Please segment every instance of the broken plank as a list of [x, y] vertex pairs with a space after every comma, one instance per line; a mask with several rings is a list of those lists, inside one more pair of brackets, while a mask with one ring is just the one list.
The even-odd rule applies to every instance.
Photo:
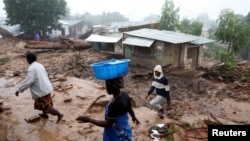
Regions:
[[28, 123], [32, 123], [37, 121], [41, 119], [42, 118], [38, 115], [34, 115], [36, 116], [33, 116], [27, 119], [25, 118], [24, 120]]
[[84, 97], [79, 95], [75, 96], [83, 100], [87, 99], [89, 97]]
[[42, 41], [36, 42], [38, 41], [34, 42], [28, 41], [26, 45], [23, 47], [30, 49], [61, 49], [68, 48], [68, 46], [60, 43], [50, 42], [46, 41]]
[[64, 100], [65, 104], [67, 102], [71, 102], [72, 100], [72, 98], [68, 97], [69, 98], [65, 98]]
[[104, 94], [102, 95], [101, 95], [97, 97], [92, 101], [91, 102], [90, 106], [89, 104], [88, 106], [84, 112], [82, 113], [85, 114], [86, 114], [91, 107], [93, 106], [96, 101], [105, 96], [105, 94]]

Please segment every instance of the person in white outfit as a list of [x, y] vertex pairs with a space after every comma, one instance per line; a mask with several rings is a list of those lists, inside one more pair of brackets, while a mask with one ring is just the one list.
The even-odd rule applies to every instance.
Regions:
[[27, 70], [25, 80], [15, 93], [16, 96], [19, 96], [19, 93], [23, 93], [26, 89], [30, 88], [31, 96], [32, 94], [32, 99], [34, 99], [34, 109], [42, 111], [39, 115], [44, 118], [48, 118], [48, 114], [50, 114], [58, 117], [57, 122], [57, 123], [62, 119], [63, 115], [57, 110], [53, 107], [53, 104], [51, 96], [51, 92], [53, 91], [53, 87], [48, 77], [48, 75], [43, 65], [37, 62], [37, 58], [36, 54], [28, 52], [26, 55], [26, 60], [30, 65]]

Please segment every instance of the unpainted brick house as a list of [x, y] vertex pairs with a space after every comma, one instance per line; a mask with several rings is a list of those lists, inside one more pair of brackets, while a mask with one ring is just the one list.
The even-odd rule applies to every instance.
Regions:
[[124, 57], [131, 60], [129, 64], [142, 66], [148, 68], [152, 68], [158, 64], [164, 66], [168, 66], [172, 69], [176, 68], [191, 69], [195, 69], [199, 67], [201, 61], [202, 53], [202, 49], [204, 45], [214, 41], [209, 39], [177, 32], [162, 30], [144, 28], [142, 29], [136, 30], [123, 33], [123, 40], [122, 44], [123, 46], [123, 53]]

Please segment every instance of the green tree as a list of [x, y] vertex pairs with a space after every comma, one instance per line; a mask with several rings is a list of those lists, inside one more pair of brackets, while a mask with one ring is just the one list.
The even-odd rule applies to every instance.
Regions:
[[91, 22], [95, 25], [101, 24], [105, 24], [113, 22], [120, 22], [129, 21], [129, 19], [122, 15], [118, 12], [111, 12], [113, 13], [107, 12], [109, 13], [104, 12], [100, 15], [91, 15], [91, 14], [87, 12], [83, 14], [82, 15], [78, 14], [74, 16], [74, 19], [83, 19], [87, 20]]
[[218, 27], [215, 32], [215, 37], [216, 35], [217, 39], [223, 43], [229, 44], [228, 45], [228, 53], [232, 55], [235, 55], [241, 51], [244, 46], [245, 46], [249, 39], [250, 33], [249, 29], [249, 25], [246, 24], [240, 21], [242, 20], [236, 15], [234, 13], [231, 9], [225, 9], [223, 10], [222, 10], [217, 21], [219, 23]]
[[72, 20], [75, 18], [71, 15], [70, 10], [70, 9], [67, 5], [65, 14], [60, 16], [60, 19], [63, 20]]
[[198, 21], [193, 21], [191, 24], [191, 21], [189, 19], [185, 18], [183, 19], [182, 19], [178, 27], [179, 30], [184, 33], [189, 34], [200, 36], [202, 32], [203, 24], [202, 22]]
[[111, 12], [113, 13], [107, 12], [108, 13], [104, 12], [103, 12], [101, 16], [101, 23], [106, 23], [104, 24], [114, 22], [119, 22], [130, 21], [128, 20], [130, 19], [126, 18], [118, 12]]
[[[250, 58], [250, 39], [249, 37], [248, 42], [243, 49], [241, 53], [241, 57], [244, 59], [245, 59], [249, 60]], [[250, 11], [242, 20], [242, 22], [246, 23], [246, 24], [250, 25]]]
[[203, 23], [199, 21], [195, 21], [191, 23], [191, 34], [194, 35], [200, 36], [202, 32], [203, 24]]
[[248, 13], [244, 19], [245, 22], [250, 24], [250, 12], [248, 12]]
[[179, 22], [179, 8], [175, 8], [174, 4], [172, 0], [165, 0], [165, 3], [162, 8], [162, 14], [160, 20], [160, 28], [166, 30], [175, 31], [177, 29]]
[[183, 19], [182, 19], [178, 28], [182, 33], [190, 34], [191, 32], [191, 28], [192, 30], [191, 25], [191, 21], [189, 19], [185, 18]]
[[60, 16], [64, 16], [66, 12], [66, 6], [67, 4], [65, 0], [3, 0], [4, 4], [5, 4], [5, 8], [7, 15], [7, 21], [6, 21], [8, 25], [14, 25], [19, 24], [21, 28], [22, 31], [28, 32], [32, 33], [36, 31], [41, 31], [43, 32], [42, 36], [45, 37], [45, 32], [48, 30], [56, 29], [60, 29], [61, 25], [58, 20], [60, 19]]

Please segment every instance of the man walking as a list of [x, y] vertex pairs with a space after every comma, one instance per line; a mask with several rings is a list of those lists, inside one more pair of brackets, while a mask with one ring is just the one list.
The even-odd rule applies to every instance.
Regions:
[[168, 79], [164, 76], [162, 68], [160, 65], [156, 65], [154, 69], [153, 75], [154, 75], [153, 81], [151, 86], [149, 90], [148, 91], [147, 95], [145, 97], [146, 101], [148, 97], [156, 88], [156, 97], [152, 100], [150, 101], [150, 105], [151, 105], [156, 108], [157, 108], [159, 117], [162, 118], [163, 118], [164, 110], [161, 104], [164, 99], [166, 98], [167, 100], [167, 105], [170, 106], [170, 91], [168, 81]]
[[53, 91], [53, 87], [48, 77], [48, 75], [43, 65], [37, 62], [37, 58], [36, 54], [32, 53], [27, 53], [26, 56], [26, 60], [30, 65], [28, 68], [25, 79], [23, 83], [15, 93], [16, 96], [19, 96], [19, 93], [21, 93], [27, 89], [30, 88], [31, 96], [32, 94], [32, 99], [34, 99], [34, 109], [42, 111], [39, 115], [44, 118], [48, 118], [48, 114], [50, 114], [58, 117], [57, 122], [58, 124], [61, 119], [62, 119], [63, 115], [57, 110], [53, 107], [53, 104], [51, 96], [51, 92]]

